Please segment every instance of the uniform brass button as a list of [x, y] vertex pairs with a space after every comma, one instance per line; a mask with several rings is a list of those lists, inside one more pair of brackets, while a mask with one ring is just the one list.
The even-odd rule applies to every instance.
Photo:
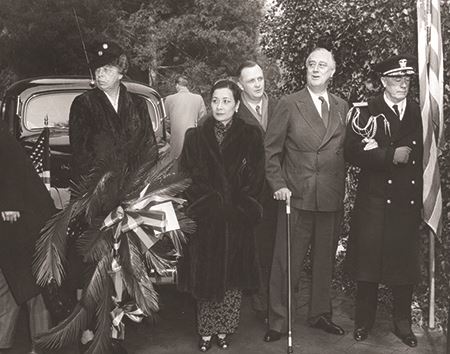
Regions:
[[414, 184], [415, 184], [415, 180], [412, 180], [411, 183]]
[[390, 179], [386, 182], [388, 182], [388, 184], [392, 184], [392, 180]]
[[412, 142], [413, 145], [416, 145], [416, 141], [414, 139]]
[[414, 161], [413, 159], [412, 164], [415, 165], [416, 161], [415, 163], [415, 159]]
[[412, 205], [415, 203], [414, 200], [411, 200], [410, 203]]
[[391, 200], [389, 198], [387, 201], [388, 204], [391, 204]]

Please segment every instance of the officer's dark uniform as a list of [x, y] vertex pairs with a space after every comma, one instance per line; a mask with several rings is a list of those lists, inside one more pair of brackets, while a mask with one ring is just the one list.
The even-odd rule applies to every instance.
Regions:
[[[419, 244], [419, 226], [421, 222], [422, 194], [423, 183], [422, 174], [422, 157], [423, 153], [421, 116], [419, 106], [414, 102], [409, 100], [398, 102], [404, 108], [400, 117], [388, 103], [392, 103], [385, 94], [376, 97], [366, 104], [354, 106], [349, 113], [345, 146], [345, 157], [347, 161], [361, 169], [359, 176], [357, 194], [352, 216], [346, 263], [348, 271], [357, 282], [356, 314], [355, 319], [355, 339], [364, 340], [374, 323], [377, 304], [378, 283], [387, 284], [392, 290], [394, 298], [394, 318], [395, 332], [407, 345], [415, 346], [417, 341], [411, 330], [411, 307], [413, 284], [418, 283], [420, 273], [418, 260]], [[378, 65], [378, 70], [385, 76], [396, 76], [400, 82], [400, 77], [414, 74], [410, 57], [396, 56]], [[404, 146], [412, 148], [407, 163], [393, 164], [395, 149]]]

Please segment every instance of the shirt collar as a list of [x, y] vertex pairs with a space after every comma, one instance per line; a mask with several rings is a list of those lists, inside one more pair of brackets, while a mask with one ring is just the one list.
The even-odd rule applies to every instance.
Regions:
[[394, 106], [392, 105], [397, 105], [400, 113], [400, 118], [402, 118], [406, 105], [407, 100], [406, 98], [399, 102], [400, 103], [395, 103], [387, 97], [386, 93], [384, 93], [383, 96], [386, 104], [395, 112], [392, 107]]
[[308, 90], [311, 96], [316, 103], [316, 101], [320, 101], [319, 98], [320, 97], [324, 97], [325, 100], [328, 104], [329, 107], [329, 97], [327, 91], [325, 91], [321, 93], [318, 94], [311, 91], [309, 87], [307, 87]]

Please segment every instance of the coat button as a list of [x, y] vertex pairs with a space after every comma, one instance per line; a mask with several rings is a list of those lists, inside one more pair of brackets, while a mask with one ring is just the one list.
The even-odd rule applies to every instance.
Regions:
[[415, 203], [414, 200], [411, 200], [410, 203], [412, 205]]
[[391, 200], [389, 199], [387, 199], [387, 204], [391, 204]]
[[413, 145], [416, 145], [416, 141], [414, 139], [412, 142]]
[[416, 161], [414, 160], [413, 159], [412, 164], [415, 165]]
[[392, 180], [390, 178], [387, 182], [388, 184], [392, 184]]
[[415, 184], [415, 180], [411, 180], [411, 183], [414, 184]]

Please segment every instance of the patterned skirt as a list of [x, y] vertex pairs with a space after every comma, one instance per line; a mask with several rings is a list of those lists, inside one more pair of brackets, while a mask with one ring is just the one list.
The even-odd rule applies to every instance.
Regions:
[[209, 336], [217, 334], [231, 334], [235, 332], [239, 324], [242, 295], [242, 290], [232, 289], [234, 290], [226, 290], [223, 301], [218, 302], [212, 301], [198, 300], [197, 305], [197, 318], [198, 332], [200, 336]]

